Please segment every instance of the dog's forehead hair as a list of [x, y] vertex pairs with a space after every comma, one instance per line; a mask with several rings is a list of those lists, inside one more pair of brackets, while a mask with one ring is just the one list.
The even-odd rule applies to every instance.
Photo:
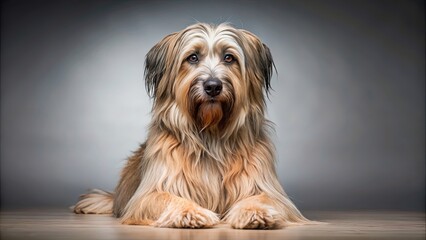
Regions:
[[238, 41], [240, 34], [238, 30], [226, 24], [221, 24], [217, 26], [213, 26], [205, 24], [197, 24], [189, 27], [182, 32], [182, 43], [184, 47], [183, 52], [188, 53], [195, 52], [199, 52], [204, 55], [215, 56], [219, 55], [224, 54], [224, 51], [231, 51], [232, 54], [242, 55], [242, 50]]

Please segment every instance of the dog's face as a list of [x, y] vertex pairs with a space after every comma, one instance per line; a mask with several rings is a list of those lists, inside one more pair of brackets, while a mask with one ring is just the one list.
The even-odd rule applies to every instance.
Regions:
[[252, 33], [234, 28], [226, 24], [222, 24], [215, 27], [207, 24], [195, 24], [179, 32], [171, 34], [166, 37], [151, 49], [147, 55], [145, 74], [148, 91], [154, 98], [154, 105], [153, 112], [159, 116], [166, 126], [175, 128], [193, 126], [199, 130], [220, 131], [230, 127], [237, 128], [243, 125], [247, 121], [255, 121], [256, 115], [263, 116], [264, 112], [264, 95], [269, 89], [273, 65], [272, 58], [268, 48]]

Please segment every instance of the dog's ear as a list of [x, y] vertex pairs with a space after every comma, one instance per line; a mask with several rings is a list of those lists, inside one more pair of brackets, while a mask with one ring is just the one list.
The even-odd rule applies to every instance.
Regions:
[[164, 38], [159, 42], [147, 53], [145, 61], [145, 69], [144, 73], [145, 81], [146, 88], [149, 96], [155, 98], [158, 90], [160, 81], [166, 73], [167, 69], [169, 69], [169, 62], [168, 58], [170, 58], [170, 52], [172, 49], [175, 42], [174, 39], [176, 33], [172, 33]]
[[268, 47], [264, 44], [262, 44], [263, 48], [263, 53], [260, 54], [261, 61], [262, 67], [261, 67], [263, 74], [262, 73], [264, 80], [264, 86], [266, 93], [269, 93], [269, 91], [271, 88], [271, 79], [273, 72], [273, 71], [275, 68], [274, 62], [269, 47]]
[[262, 43], [258, 37], [252, 33], [246, 30], [242, 30], [243, 35], [244, 35], [247, 42], [245, 45], [246, 53], [249, 57], [246, 59], [247, 69], [255, 69], [256, 72], [255, 75], [261, 77], [263, 88], [267, 95], [271, 88], [271, 79], [275, 65], [269, 47]]

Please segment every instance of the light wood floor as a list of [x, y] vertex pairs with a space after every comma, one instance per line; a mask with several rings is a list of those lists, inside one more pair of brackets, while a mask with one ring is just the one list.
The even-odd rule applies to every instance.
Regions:
[[298, 226], [290, 227], [279, 230], [235, 230], [226, 225], [220, 225], [210, 229], [162, 229], [143, 226], [133, 226], [121, 225], [116, 218], [104, 215], [76, 215], [65, 210], [50, 210], [9, 211], [5, 210], [0, 212], [0, 239], [21, 239], [25, 240], [36, 239], [44, 240], [53, 239], [57, 240], [66, 239], [100, 239], [104, 240], [113, 239], [171, 239], [175, 240], [182, 239], [220, 240], [231, 239], [296, 239], [300, 240], [307, 239], [425, 239], [425, 212], [382, 212], [378, 211], [348, 212], [303, 212], [308, 218], [324, 222], [328, 224]]

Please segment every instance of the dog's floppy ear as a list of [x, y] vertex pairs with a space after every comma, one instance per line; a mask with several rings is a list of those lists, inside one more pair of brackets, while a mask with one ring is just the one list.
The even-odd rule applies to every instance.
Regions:
[[170, 52], [173, 47], [174, 42], [175, 44], [174, 38], [177, 33], [172, 33], [164, 38], [159, 42], [147, 53], [145, 61], [145, 69], [144, 73], [145, 81], [146, 88], [149, 96], [154, 98], [156, 97], [160, 81], [166, 73], [167, 69], [171, 66], [168, 66], [170, 56]]
[[271, 79], [275, 66], [269, 47], [262, 43], [259, 38], [252, 33], [246, 30], [242, 30], [243, 35], [244, 35], [247, 42], [245, 45], [246, 53], [250, 56], [246, 59], [246, 63], [249, 69], [255, 69], [256, 71], [255, 75], [261, 77], [263, 87], [267, 95], [271, 87]]
[[264, 87], [267, 94], [271, 88], [271, 79], [273, 72], [274, 69], [276, 69], [275, 66], [269, 47], [268, 47], [264, 44], [262, 44], [263, 48], [263, 53], [262, 50], [260, 55], [261, 61], [261, 63], [262, 67], [261, 67], [263, 74], [262, 73], [264, 80]]

